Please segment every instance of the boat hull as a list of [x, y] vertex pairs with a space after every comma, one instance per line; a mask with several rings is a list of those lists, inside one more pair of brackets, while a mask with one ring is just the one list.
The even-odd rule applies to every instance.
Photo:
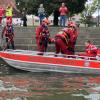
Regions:
[[[97, 62], [80, 60], [73, 59], [69, 59], [58, 57], [37, 56], [36, 55], [34, 56], [27, 54], [14, 53], [6, 52], [1, 52], [0, 55], [1, 53], [1, 58], [5, 60], [9, 65], [15, 68], [28, 71], [35, 72], [35, 71], [44, 72], [50, 71], [55, 72], [64, 72], [79, 73], [92, 74], [90, 73], [95, 74], [100, 74], [100, 68], [99, 68], [100, 66], [98, 66], [95, 68], [95, 65], [93, 65], [94, 67], [91, 67], [87, 64], [85, 67], [85, 63], [88, 63], [89, 62], [89, 64], [93, 63], [96, 64]], [[96, 65], [100, 65], [100, 61], [99, 63], [98, 61], [99, 64]], [[26, 58], [28, 60], [25, 60]], [[48, 61], [45, 60], [49, 59], [48, 60]], [[23, 58], [24, 60], [22, 60]]]
[[70, 73], [78, 73], [93, 74], [100, 74], [100, 70], [96, 69], [92, 69], [85, 67], [87, 68], [81, 68], [77, 67], [77, 68], [73, 66], [74, 67], [69, 66], [63, 67], [65, 66], [53, 65], [44, 64], [32, 63], [15, 61], [13, 60], [14, 61], [7, 59], [4, 58], [5, 61], [11, 66], [15, 68], [27, 71], [34, 72], [47, 72], [48, 71], [55, 72]]

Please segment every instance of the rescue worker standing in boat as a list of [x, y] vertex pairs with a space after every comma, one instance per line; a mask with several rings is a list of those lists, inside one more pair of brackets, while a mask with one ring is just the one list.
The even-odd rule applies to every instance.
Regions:
[[36, 42], [38, 49], [38, 51], [42, 52], [46, 52], [48, 46], [49, 38], [50, 34], [48, 28], [49, 23], [48, 19], [43, 19], [41, 25], [36, 28]]
[[9, 49], [11, 44], [13, 50], [14, 48], [15, 50], [14, 41], [14, 30], [10, 20], [8, 20], [7, 23], [2, 32], [2, 38], [4, 38], [5, 36], [6, 42], [6, 46], [5, 44], [4, 50]]
[[70, 55], [74, 55], [75, 53], [75, 46], [78, 35], [77, 27], [75, 22], [69, 21], [68, 24], [68, 32], [70, 35], [70, 39], [68, 43], [68, 54]]

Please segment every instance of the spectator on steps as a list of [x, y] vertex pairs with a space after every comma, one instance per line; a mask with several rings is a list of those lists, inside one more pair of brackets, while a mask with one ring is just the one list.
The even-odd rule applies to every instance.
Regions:
[[45, 10], [43, 6], [43, 4], [40, 4], [39, 8], [38, 9], [38, 15], [40, 19], [40, 23], [41, 25], [42, 21], [45, 17]]
[[65, 25], [67, 21], [66, 18], [67, 18], [66, 14], [67, 15], [69, 11], [67, 7], [66, 8], [65, 3], [62, 3], [62, 5], [59, 9], [60, 15], [60, 26], [66, 27], [65, 26]]

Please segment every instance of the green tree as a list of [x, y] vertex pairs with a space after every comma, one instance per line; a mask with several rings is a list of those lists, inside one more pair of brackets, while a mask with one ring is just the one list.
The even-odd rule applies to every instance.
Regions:
[[90, 4], [86, 4], [85, 7], [85, 8], [81, 14], [81, 22], [85, 24], [86, 27], [86, 23], [89, 27], [90, 24], [94, 24], [94, 22], [92, 20], [92, 16], [95, 11], [100, 9], [100, 4], [99, 6], [100, 2], [99, 0], [92, 0], [94, 1]]
[[37, 14], [37, 10], [39, 6], [39, 4], [43, 3], [44, 5], [44, 7], [46, 10], [47, 15], [50, 15], [53, 11], [54, 10], [60, 7], [61, 3], [64, 2], [68, 8], [70, 12], [70, 14], [73, 14], [78, 13], [84, 10], [85, 8], [85, 6], [84, 5], [87, 0], [16, 0], [16, 4], [20, 4], [16, 6], [21, 10], [24, 8], [28, 8], [27, 9], [28, 14]]

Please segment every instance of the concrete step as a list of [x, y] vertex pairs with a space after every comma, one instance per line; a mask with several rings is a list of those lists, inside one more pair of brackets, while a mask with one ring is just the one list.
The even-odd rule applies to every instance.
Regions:
[[[36, 50], [36, 46], [35, 42], [36, 44], [35, 35], [35, 28], [37, 27], [14, 27], [15, 31], [15, 42], [16, 48], [29, 49], [31, 50], [32, 49]], [[84, 51], [84, 42], [89, 39], [89, 40], [93, 41], [94, 44], [98, 45], [99, 48], [100, 46], [100, 29], [98, 28], [94, 28], [88, 27], [90, 28], [79, 28], [79, 34], [76, 45], [76, 50], [77, 52], [82, 51]], [[61, 27], [49, 27], [50, 33], [52, 38], [53, 37], [54, 37], [57, 32], [63, 28]], [[55, 48], [54, 43], [53, 45], [49, 45], [48, 50], [51, 51], [55, 51]], [[0, 27], [0, 34], [1, 36], [2, 28], [2, 27]], [[1, 42], [1, 38], [0, 40]]]
[[86, 42], [84, 41], [90, 40], [90, 41], [94, 43], [92, 44], [100, 45], [100, 39], [98, 38], [91, 38], [83, 39], [85, 38], [81, 39], [83, 38], [78, 38], [76, 43], [80, 45], [84, 44]]
[[100, 34], [89, 34], [89, 36], [88, 34], [89, 38], [99, 38], [100, 40]]
[[[23, 39], [22, 38], [17, 38], [17, 39], [15, 39], [15, 44], [32, 44], [35, 43], [35, 41], [33, 41], [33, 39], [30, 39], [30, 38], [23, 38]], [[34, 39], [35, 40], [35, 39]]]

